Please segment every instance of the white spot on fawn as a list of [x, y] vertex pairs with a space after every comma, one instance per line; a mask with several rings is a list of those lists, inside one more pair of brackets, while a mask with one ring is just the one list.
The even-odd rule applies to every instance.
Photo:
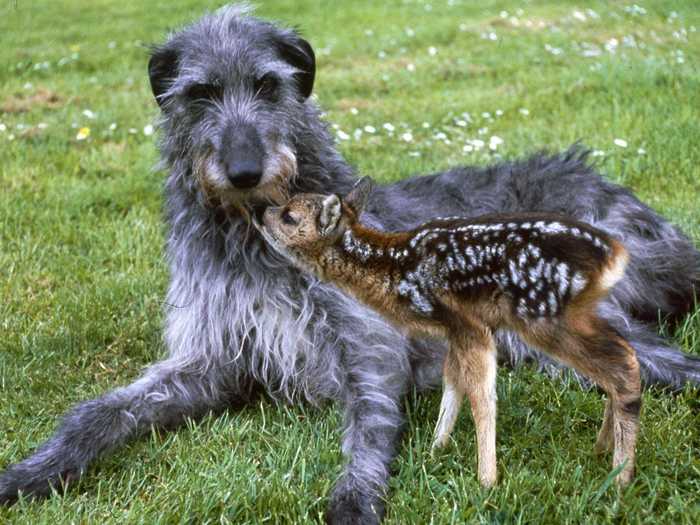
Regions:
[[549, 291], [548, 296], [548, 301], [549, 311], [550, 315], [556, 315], [556, 314], [558, 310], [558, 304], [557, 299], [553, 291]]
[[562, 262], [557, 265], [556, 270], [555, 281], [558, 282], [558, 292], [560, 297], [563, 297], [566, 293], [569, 287], [569, 282], [568, 278], [569, 274], [569, 266], [565, 263]]
[[539, 258], [541, 255], [541, 250], [539, 247], [532, 244], [528, 244], [528, 249], [531, 255], [535, 258]]
[[400, 296], [407, 297], [410, 299], [413, 309], [421, 313], [428, 315], [433, 312], [433, 306], [424, 295], [420, 293], [418, 286], [414, 283], [409, 282], [405, 280], [401, 280], [398, 285], [398, 289], [397, 290]]
[[511, 260], [508, 261], [508, 266], [510, 273], [511, 281], [513, 285], [518, 285], [519, 282], [521, 277], [520, 272], [515, 263], [515, 261]]
[[576, 295], [582, 290], [584, 289], [587, 284], [587, 280], [582, 273], [577, 271], [574, 274], [571, 281], [571, 291], [572, 295]]
[[530, 268], [528, 274], [529, 272], [529, 278], [532, 283], [536, 283], [541, 280], [545, 263], [544, 259], [539, 259], [536, 266]]
[[[569, 229], [564, 225], [559, 222], [555, 221], [544, 225], [539, 227], [538, 228], [541, 233], [550, 234], [559, 234], [568, 233]], [[536, 226], [541, 223], [539, 221]]]
[[521, 298], [517, 307], [517, 312], [520, 317], [527, 317], [528, 313], [528, 310], [527, 305], [524, 298]]
[[527, 251], [523, 250], [519, 252], [518, 263], [522, 270], [523, 269], [524, 269], [527, 264], [527, 260], [528, 256]]
[[548, 262], [547, 262], [544, 267], [544, 277], [546, 281], [550, 282], [552, 277], [552, 264], [554, 263]]

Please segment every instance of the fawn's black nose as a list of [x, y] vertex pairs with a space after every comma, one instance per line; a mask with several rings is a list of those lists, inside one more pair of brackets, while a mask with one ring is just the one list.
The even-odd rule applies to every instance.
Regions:
[[222, 136], [221, 160], [229, 180], [234, 187], [240, 189], [249, 189], [255, 187], [260, 181], [262, 177], [263, 166], [264, 148], [257, 130], [251, 125], [244, 124], [240, 125], [231, 125], [226, 128]]

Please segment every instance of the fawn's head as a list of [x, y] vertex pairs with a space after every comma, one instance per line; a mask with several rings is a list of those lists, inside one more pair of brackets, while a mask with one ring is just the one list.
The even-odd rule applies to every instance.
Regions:
[[363, 210], [373, 186], [370, 177], [363, 177], [344, 198], [334, 194], [327, 195], [319, 194], [297, 194], [283, 206], [269, 207], [265, 211], [260, 229], [267, 242], [298, 265], [307, 267], [316, 255], [337, 241], [340, 236], [357, 221]]

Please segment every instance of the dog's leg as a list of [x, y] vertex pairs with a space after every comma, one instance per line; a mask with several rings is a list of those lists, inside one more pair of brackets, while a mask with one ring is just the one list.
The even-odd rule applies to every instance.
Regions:
[[[411, 376], [406, 339], [391, 330], [384, 324], [365, 334], [357, 334], [356, 339], [344, 342], [343, 357], [345, 364], [346, 383], [343, 388], [344, 400], [344, 428], [342, 449], [348, 460], [345, 468], [332, 493], [326, 517], [327, 521], [334, 524], [358, 523], [378, 523], [384, 515], [384, 498], [390, 474], [390, 465], [395, 456], [398, 443], [403, 431], [404, 417], [402, 405], [402, 399], [409, 385]], [[343, 334], [349, 337], [350, 331]]]
[[27, 459], [9, 467], [0, 474], [0, 505], [14, 502], [20, 493], [30, 498], [48, 495], [52, 488], [62, 490], [62, 485], [81, 476], [94, 459], [122, 444], [130, 438], [148, 431], [152, 425], [160, 427], [173, 427], [188, 417], [197, 417], [231, 399], [236, 395], [225, 381], [227, 375], [223, 369], [211, 366], [204, 372], [199, 371], [195, 362], [184, 365], [174, 360], [166, 360], [149, 368], [142, 377], [130, 385], [113, 391], [99, 398], [77, 405], [66, 415], [55, 434], [45, 442]]

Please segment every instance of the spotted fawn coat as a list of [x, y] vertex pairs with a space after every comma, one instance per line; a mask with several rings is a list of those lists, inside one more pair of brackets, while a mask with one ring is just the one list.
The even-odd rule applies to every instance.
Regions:
[[632, 347], [597, 313], [597, 306], [624, 273], [628, 257], [624, 246], [607, 234], [588, 225], [559, 216], [534, 214], [494, 215], [473, 220], [456, 217], [437, 219], [408, 232], [385, 233], [364, 226], [357, 220], [372, 185], [364, 178], [348, 196], [299, 195], [283, 207], [267, 209], [262, 230], [268, 242], [298, 265], [347, 291], [409, 332], [446, 337], [451, 345], [444, 366], [444, 388], [434, 446], [446, 444], [465, 395], [469, 398], [477, 432], [479, 480], [488, 487], [496, 482], [495, 424], [496, 414], [496, 352], [493, 333], [500, 328], [516, 332], [522, 339], [594, 380], [608, 395], [604, 420], [595, 448], [601, 453], [613, 449], [613, 465], [621, 469], [616, 481], [624, 485], [632, 479], [640, 400], [639, 367]]

